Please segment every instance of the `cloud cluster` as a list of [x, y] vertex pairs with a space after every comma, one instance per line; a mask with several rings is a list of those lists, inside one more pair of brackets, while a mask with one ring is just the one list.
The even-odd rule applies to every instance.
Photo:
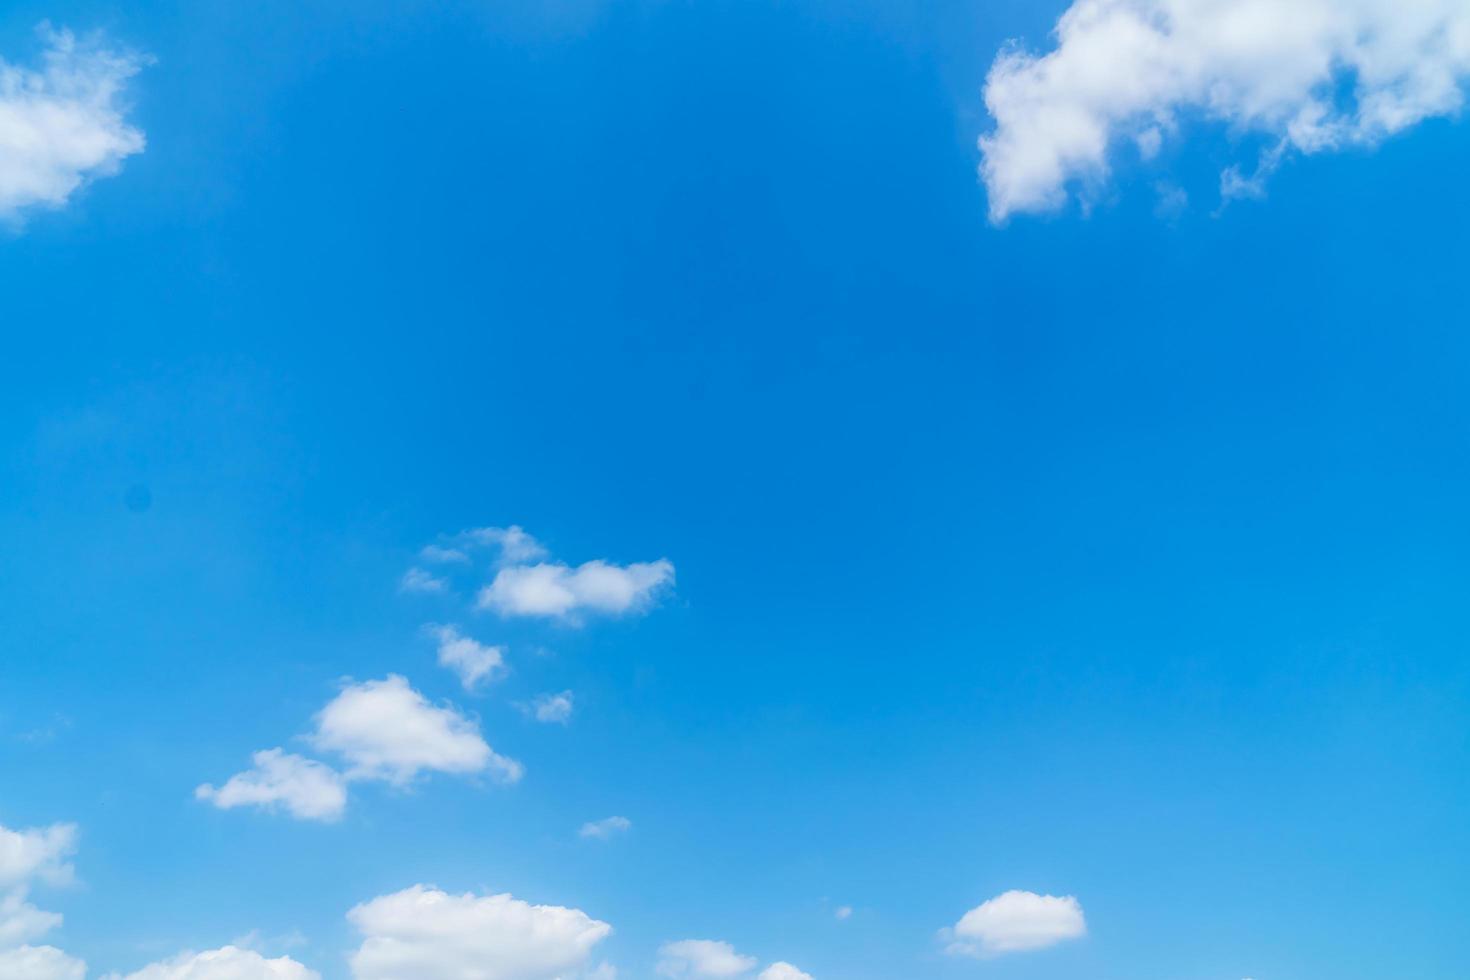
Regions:
[[144, 150], [144, 134], [126, 121], [122, 95], [126, 83], [141, 68], [142, 58], [105, 47], [99, 40], [80, 40], [68, 31], [43, 27], [40, 31], [45, 47], [38, 67], [23, 67], [0, 60], [0, 220], [15, 221], [24, 210], [33, 207], [61, 207], [87, 180], [116, 173], [125, 158]]
[[23, 884], [35, 878], [51, 884], [64, 884], [71, 880], [74, 872], [70, 860], [76, 849], [77, 829], [74, 824], [62, 823], [43, 828], [14, 831], [0, 826], [0, 889]]
[[57, 824], [44, 828], [13, 830], [0, 826], [0, 978], [7, 980], [81, 980], [85, 973], [85, 963], [53, 947], [28, 945], [63, 924], [61, 914], [41, 910], [27, 900], [30, 888], [37, 883], [60, 885], [70, 882], [74, 875], [71, 859], [76, 850], [77, 830], [74, 824]]
[[953, 928], [947, 931], [950, 941], [946, 951], [952, 954], [981, 957], [1040, 949], [1084, 936], [1087, 930], [1083, 910], [1076, 898], [1041, 895], [1027, 891], [1011, 890], [991, 899], [966, 913]]
[[475, 722], [448, 705], [435, 706], [397, 674], [380, 680], [349, 684], [317, 714], [315, 730], [305, 738], [316, 750], [341, 757], [346, 768], [342, 773], [322, 763], [273, 749], [255, 753], [253, 768], [232, 777], [220, 789], [206, 783], [195, 790], [195, 797], [222, 809], [248, 805], [283, 811], [299, 819], [330, 821], [340, 818], [346, 804], [348, 782], [379, 781], [406, 787], [427, 771], [463, 775], [485, 774], [501, 783], [514, 783], [524, 775], [521, 763], [492, 751]]
[[595, 946], [611, 933], [612, 927], [573, 908], [528, 904], [507, 894], [478, 896], [473, 894], [453, 895], [422, 884], [371, 900], [352, 909], [347, 917], [365, 939], [349, 960], [355, 980], [567, 980], [585, 968]]
[[0, 949], [0, 976], [10, 980], [83, 980], [86, 973], [85, 962], [70, 956], [58, 949], [48, 946], [36, 947], [22, 946], [14, 949]]
[[[622, 565], [598, 558], [575, 566], [550, 560], [550, 552], [542, 543], [519, 526], [474, 528], [444, 537], [420, 550], [419, 559], [423, 564], [444, 566], [473, 566], [475, 554], [488, 551], [496, 571], [491, 581], [477, 592], [476, 607], [504, 616], [557, 619], [577, 626], [584, 614], [622, 615], [646, 610], [664, 589], [674, 584], [674, 565], [667, 559]], [[442, 593], [450, 590], [450, 580], [417, 564], [406, 571], [400, 582], [401, 592]]]
[[985, 101], [996, 125], [979, 140], [991, 218], [998, 223], [1018, 212], [1045, 212], [1061, 208], [1074, 188], [1087, 200], [1096, 197], [1108, 179], [1114, 157], [1128, 145], [1142, 159], [1152, 159], [1189, 119], [1199, 117], [1264, 140], [1268, 148], [1253, 168], [1230, 167], [1220, 177], [1223, 198], [1261, 195], [1264, 180], [1288, 152], [1314, 153], [1375, 144], [1428, 118], [1453, 115], [1461, 109], [1470, 72], [1470, 6], [1459, 0], [1112, 0], [1076, 0], [1055, 25], [1055, 48], [1041, 55], [1013, 45], [998, 56], [986, 80]]

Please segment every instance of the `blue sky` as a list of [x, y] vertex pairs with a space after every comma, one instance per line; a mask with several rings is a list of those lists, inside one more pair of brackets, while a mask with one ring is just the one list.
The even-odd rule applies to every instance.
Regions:
[[[20, 3], [0, 11], [0, 254], [6, 357], [0, 361], [0, 967], [25, 980], [643, 980], [734, 976], [772, 980], [1289, 980], [1466, 976], [1463, 884], [1470, 872], [1470, 611], [1466, 159], [1470, 25], [1455, 4], [1114, 0], [1045, 3], [485, 2]], [[252, 754], [276, 749], [287, 775], [253, 771]]]

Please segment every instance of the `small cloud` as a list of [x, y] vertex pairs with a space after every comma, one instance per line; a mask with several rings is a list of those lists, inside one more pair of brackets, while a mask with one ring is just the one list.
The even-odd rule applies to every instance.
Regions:
[[473, 691], [503, 675], [506, 671], [503, 647], [486, 645], [461, 634], [455, 626], [430, 624], [424, 628], [438, 640], [438, 664], [456, 673], [466, 691]]
[[612, 816], [598, 821], [585, 823], [580, 829], [579, 836], [585, 839], [607, 840], [617, 835], [628, 832], [632, 826], [631, 821], [622, 816]]
[[1041, 895], [1025, 891], [1013, 890], [989, 900], [966, 913], [956, 925], [944, 933], [952, 940], [946, 950], [949, 954], [981, 957], [1042, 949], [1069, 940], [1080, 938], [1087, 933], [1082, 907], [1076, 898]]
[[71, 728], [72, 720], [65, 715], [55, 714], [49, 723], [36, 728], [17, 733], [15, 737], [18, 741], [33, 745], [42, 745], [52, 742], [63, 732]]
[[433, 706], [401, 676], [391, 674], [383, 680], [351, 684], [317, 714], [317, 729], [309, 738], [316, 749], [340, 754], [349, 764], [347, 778], [382, 780], [402, 786], [411, 783], [423, 770], [462, 774], [488, 773], [502, 783], [516, 783], [524, 773], [520, 763], [495, 753], [481, 735], [477, 724], [450, 706]]
[[574, 710], [574, 693], [568, 690], [553, 694], [549, 693], [538, 695], [532, 702], [527, 710], [537, 721], [545, 723], [568, 724]]
[[437, 594], [446, 592], [448, 588], [448, 582], [419, 567], [411, 567], [401, 578], [399, 587], [401, 592], [423, 594]]
[[425, 562], [437, 564], [453, 564], [468, 563], [471, 558], [463, 551], [456, 548], [443, 547], [431, 544], [421, 549], [420, 558]]
[[[492, 980], [543, 980], [580, 976], [598, 943], [612, 933], [611, 925], [591, 918], [579, 909], [548, 905], [533, 905], [508, 895], [449, 894], [427, 885], [417, 885], [397, 893], [379, 897], [351, 909], [347, 918], [363, 937], [362, 945], [349, 956], [354, 980], [433, 980], [453, 978]], [[607, 971], [592, 976], [613, 978]]]
[[759, 974], [757, 980], [813, 980], [813, 977], [790, 964], [785, 962], [776, 962], [769, 966]]
[[755, 968], [758, 960], [737, 953], [729, 943], [709, 940], [683, 940], [664, 944], [660, 949], [657, 971], [661, 976], [676, 978], [724, 978], [740, 976]]
[[1157, 197], [1154, 209], [1155, 216], [1161, 219], [1171, 221], [1177, 219], [1187, 210], [1189, 199], [1187, 192], [1183, 188], [1168, 181], [1159, 181], [1155, 186]]
[[478, 608], [495, 611], [503, 617], [515, 616], [553, 618], [574, 621], [577, 614], [585, 612], [619, 615], [647, 608], [660, 591], [674, 582], [674, 565], [666, 559], [620, 566], [600, 560], [589, 561], [575, 568], [562, 564], [544, 563], [503, 568], [479, 594]]
[[243, 806], [257, 806], [271, 811], [284, 810], [296, 819], [332, 822], [340, 819], [346, 807], [347, 797], [346, 782], [340, 774], [324, 764], [275, 748], [254, 753], [252, 769], [233, 775], [220, 789], [206, 783], [196, 788], [195, 797], [220, 809], [230, 809]]
[[498, 561], [502, 564], [521, 564], [542, 559], [549, 554], [548, 550], [538, 541], [517, 524], [505, 528], [487, 527], [472, 529], [461, 533], [460, 538], [478, 545], [498, 549], [499, 553]]
[[844, 905], [837, 908], [834, 913], [835, 918], [841, 921], [845, 921], [851, 918], [853, 914], [853, 907]]

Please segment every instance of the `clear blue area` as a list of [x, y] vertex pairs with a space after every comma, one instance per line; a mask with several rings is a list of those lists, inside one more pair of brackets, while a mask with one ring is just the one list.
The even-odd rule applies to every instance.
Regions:
[[[68, 917], [53, 941], [105, 973], [256, 930], [308, 937], [291, 955], [342, 980], [352, 904], [420, 881], [575, 906], [616, 926], [604, 950], [628, 978], [648, 977], [660, 941], [706, 936], [827, 979], [1168, 980], [1470, 976], [1463, 884], [1470, 879], [1470, 292], [1470, 125], [1430, 122], [1378, 150], [1291, 161], [1272, 179], [1269, 198], [1211, 215], [1218, 170], [1237, 155], [1228, 134], [1200, 127], [1170, 166], [1192, 198], [1179, 220], [1157, 219], [1150, 181], [1124, 173], [1102, 208], [991, 228], [975, 173], [984, 71], [1008, 36], [1040, 43], [1064, 4], [836, 2], [197, 2], [136, 5], [20, 0], [0, 12], [0, 52], [25, 61], [38, 20], [107, 34], [155, 57], [131, 89], [147, 152], [0, 244], [0, 641], [0, 825], [81, 824], [77, 888], [35, 897]], [[336, 827], [203, 806], [191, 794], [301, 731], [344, 678], [395, 673], [480, 715], [489, 742], [528, 767], [513, 789], [435, 776], [409, 792], [364, 785]], [[674, 560], [677, 591], [647, 617], [536, 629], [396, 592], [415, 551], [443, 531], [518, 522], [568, 560]], [[1091, 935], [1051, 950], [981, 962], [944, 957], [935, 931], [1010, 887], [1079, 897]], [[483, 641], [509, 643], [512, 676], [479, 699], [461, 692], [419, 627], [452, 616]], [[528, 722], [512, 702], [563, 687], [578, 691], [579, 712], [567, 728]], [[576, 839], [583, 820], [628, 815], [633, 833], [603, 845]]]

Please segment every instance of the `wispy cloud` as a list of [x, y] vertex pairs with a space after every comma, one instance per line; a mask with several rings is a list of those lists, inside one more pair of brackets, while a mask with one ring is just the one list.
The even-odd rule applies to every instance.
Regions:
[[521, 705], [524, 710], [538, 721], [545, 723], [567, 724], [571, 718], [574, 711], [574, 693], [569, 690], [556, 693], [539, 694], [529, 705]]
[[631, 829], [632, 825], [631, 821], [622, 816], [612, 816], [601, 820], [584, 823], [579, 831], [579, 836], [585, 839], [607, 840], [617, 835], [625, 833]]
[[447, 592], [449, 584], [447, 580], [435, 575], [420, 567], [412, 567], [406, 571], [400, 580], [400, 591], [407, 593], [434, 594]]

